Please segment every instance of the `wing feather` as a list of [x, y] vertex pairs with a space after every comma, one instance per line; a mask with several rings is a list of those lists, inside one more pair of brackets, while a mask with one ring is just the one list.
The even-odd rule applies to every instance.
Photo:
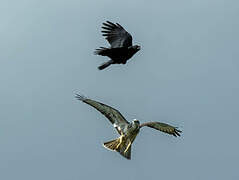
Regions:
[[106, 118], [108, 118], [110, 122], [111, 122], [118, 132], [120, 134], [122, 134], [122, 130], [126, 127], [125, 126], [129, 124], [129, 123], [118, 110], [114, 109], [114, 108], [104, 104], [87, 98], [81, 95], [77, 94], [76, 95], [75, 97], [79, 100], [93, 107], [103, 114]]
[[110, 43], [111, 47], [112, 48], [127, 47], [132, 46], [132, 37], [121, 25], [117, 23], [115, 24], [109, 21], [107, 21], [103, 24], [102, 28], [103, 30], [101, 31], [103, 36], [106, 36], [106, 40]]
[[181, 131], [176, 127], [174, 127], [165, 123], [157, 122], [146, 122], [148, 123], [144, 123], [140, 125], [140, 128], [146, 126], [150, 127], [163, 132], [169, 134], [170, 134], [176, 137], [181, 135], [179, 134], [183, 132]]

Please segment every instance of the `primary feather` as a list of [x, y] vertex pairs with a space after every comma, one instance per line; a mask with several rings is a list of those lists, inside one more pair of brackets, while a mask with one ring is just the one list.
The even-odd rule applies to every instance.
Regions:
[[107, 67], [112, 64], [124, 64], [136, 53], [140, 50], [140, 46], [136, 45], [132, 46], [132, 37], [121, 25], [117, 23], [115, 24], [109, 21], [104, 22], [102, 28], [102, 34], [106, 39], [109, 42], [110, 46], [109, 48], [104, 47], [100, 47], [100, 48], [95, 50], [94, 54], [104, 56], [110, 57], [110, 61], [109, 61], [98, 67], [99, 71]]
[[165, 133], [175, 136], [175, 137], [180, 136], [181, 131], [171, 125], [159, 122], [150, 122], [144, 123], [140, 125], [140, 123], [138, 120], [134, 120], [130, 123], [126, 120], [120, 112], [112, 107], [109, 106], [100, 102], [90, 99], [78, 94], [76, 94], [76, 98], [81, 101], [93, 107], [103, 114], [113, 125], [116, 129], [120, 135], [120, 137], [114, 140], [104, 143], [104, 147], [118, 152], [123, 156], [128, 159], [132, 158], [131, 157], [131, 146], [135, 139], [141, 128], [145, 126], [150, 127]]

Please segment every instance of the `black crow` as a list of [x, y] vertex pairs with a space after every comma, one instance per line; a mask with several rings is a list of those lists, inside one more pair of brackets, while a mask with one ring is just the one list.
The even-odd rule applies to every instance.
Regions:
[[94, 52], [94, 54], [103, 56], [107, 56], [111, 59], [109, 61], [104, 63], [100, 66], [97, 69], [102, 70], [112, 64], [125, 64], [136, 52], [140, 50], [140, 46], [136, 45], [132, 46], [132, 37], [121, 25], [117, 23], [115, 24], [109, 21], [105, 21], [107, 22], [103, 23], [102, 29], [103, 36], [106, 36], [106, 40], [112, 45], [108, 48], [104, 47], [101, 47]]

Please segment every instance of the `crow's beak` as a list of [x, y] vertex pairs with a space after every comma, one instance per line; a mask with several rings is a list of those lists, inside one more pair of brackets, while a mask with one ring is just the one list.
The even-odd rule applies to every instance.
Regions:
[[139, 46], [138, 45], [137, 50], [140, 50], [142, 48]]

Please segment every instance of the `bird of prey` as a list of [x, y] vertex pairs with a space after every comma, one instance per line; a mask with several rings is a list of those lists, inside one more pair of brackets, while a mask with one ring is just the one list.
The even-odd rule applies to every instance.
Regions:
[[76, 93], [76, 98], [93, 107], [103, 114], [113, 125], [116, 129], [120, 135], [120, 137], [114, 140], [109, 141], [104, 143], [103, 146], [108, 149], [111, 150], [119, 152], [122, 156], [128, 159], [131, 159], [131, 146], [137, 135], [142, 127], [147, 126], [163, 132], [166, 133], [170, 134], [176, 137], [179, 136], [182, 131], [178, 130], [177, 128], [167, 124], [159, 122], [149, 122], [141, 124], [138, 120], [134, 119], [131, 123], [128, 122], [119, 111], [109, 106], [104, 104], [85, 97], [81, 95], [77, 94]]
[[101, 34], [106, 37], [106, 40], [110, 43], [110, 47], [109, 48], [103, 47], [101, 47], [94, 52], [94, 54], [109, 57], [110, 59], [109, 61], [104, 63], [100, 66], [97, 69], [102, 70], [112, 64], [125, 64], [136, 52], [140, 50], [140, 46], [136, 45], [132, 46], [132, 37], [121, 25], [117, 23], [115, 24], [109, 21], [104, 22], [102, 28], [104, 30], [100, 31], [104, 34]]

